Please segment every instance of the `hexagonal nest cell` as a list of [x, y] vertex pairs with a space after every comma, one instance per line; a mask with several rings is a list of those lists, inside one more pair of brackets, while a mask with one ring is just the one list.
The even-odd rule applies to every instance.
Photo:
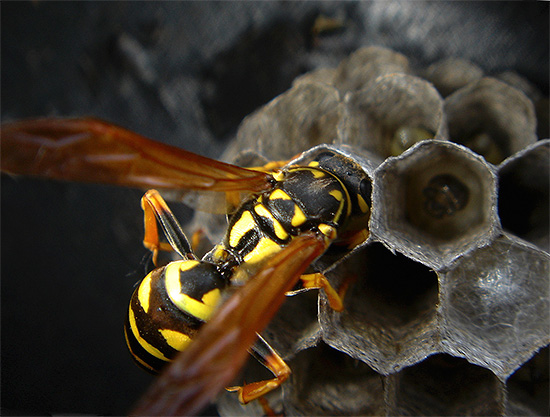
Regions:
[[498, 211], [503, 228], [511, 233], [536, 245], [545, 251], [550, 252], [549, 226], [550, 212], [550, 176], [548, 162], [550, 158], [550, 140], [541, 140], [505, 161], [499, 168], [499, 188]]
[[451, 260], [475, 246], [481, 246], [490, 240], [498, 223], [495, 212], [495, 177], [491, 169], [483, 159], [466, 149], [448, 142], [436, 141], [424, 141], [397, 158], [389, 158], [379, 168], [376, 173], [373, 201], [373, 218], [371, 232], [391, 247], [399, 250], [416, 259], [435, 268], [443, 266]]
[[[549, 218], [549, 141], [537, 136], [537, 110], [546, 98], [518, 74], [491, 76], [466, 60], [447, 60], [414, 71], [405, 56], [383, 48], [367, 47], [354, 53], [336, 68], [323, 68], [298, 78], [291, 89], [245, 118], [224, 159], [235, 162], [241, 156], [257, 161], [289, 159], [313, 147], [340, 152], [362, 168], [371, 182], [369, 237], [345, 257], [323, 258], [316, 265], [334, 286], [348, 285], [342, 313], [333, 311], [320, 290], [316, 312], [314, 295], [299, 294], [289, 299], [264, 336], [290, 363], [293, 373], [289, 381], [267, 399], [276, 411], [292, 415], [457, 415], [544, 414], [548, 412], [548, 346], [550, 342]], [[261, 414], [264, 410], [257, 405], [239, 406], [234, 398], [225, 394], [220, 402], [221, 414]], [[304, 161], [308, 153], [292, 162]]]

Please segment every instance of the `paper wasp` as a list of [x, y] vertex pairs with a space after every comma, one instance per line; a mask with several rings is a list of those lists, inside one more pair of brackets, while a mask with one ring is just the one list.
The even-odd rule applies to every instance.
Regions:
[[[337, 151], [327, 149], [312, 153], [298, 164], [275, 164], [275, 168], [243, 168], [202, 157], [180, 149], [152, 141], [128, 130], [94, 119], [42, 119], [5, 124], [1, 130], [2, 172], [57, 179], [105, 183], [144, 188], [205, 190], [223, 192], [232, 209], [228, 216], [228, 226], [224, 239], [200, 260], [195, 255], [181, 227], [158, 192], [150, 189], [142, 199], [145, 225], [144, 245], [152, 251], [155, 261], [160, 250], [174, 250], [182, 259], [157, 267], [142, 280], [131, 299], [125, 333], [130, 351], [139, 364], [149, 370], [157, 371], [173, 359], [135, 411], [139, 414], [195, 413], [234, 378], [250, 352], [275, 375], [273, 379], [255, 382], [231, 389], [239, 392], [239, 399], [244, 403], [260, 397], [281, 384], [290, 374], [290, 369], [259, 334], [278, 309], [286, 294], [312, 288], [323, 288], [332, 308], [340, 311], [343, 307], [341, 296], [320, 273], [303, 274], [308, 266], [331, 247], [344, 252], [366, 240], [371, 188], [369, 178], [357, 163]], [[160, 226], [169, 243], [161, 242]]]

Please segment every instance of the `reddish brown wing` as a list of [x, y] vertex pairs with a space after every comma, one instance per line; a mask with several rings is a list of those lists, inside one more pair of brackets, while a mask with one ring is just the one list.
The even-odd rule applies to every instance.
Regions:
[[172, 146], [153, 141], [135, 133], [106, 122], [94, 119], [85, 118], [81, 119], [41, 119], [16, 122], [3, 125], [0, 131], [1, 159], [1, 170], [6, 173], [26, 175], [73, 181], [93, 182], [145, 188], [210, 190], [215, 191], [248, 191], [257, 192], [269, 188], [270, 176], [264, 173], [227, 164], [197, 155]]
[[274, 257], [243, 287], [227, 300], [208, 323], [204, 326], [188, 349], [181, 353], [148, 390], [132, 414], [137, 415], [192, 415], [197, 413], [225, 387], [232, 382], [247, 358], [247, 351], [256, 339], [256, 332], [261, 332], [279, 308], [285, 297], [285, 292], [290, 290], [310, 263], [326, 250], [327, 242], [312, 232], [295, 238], [288, 247]]

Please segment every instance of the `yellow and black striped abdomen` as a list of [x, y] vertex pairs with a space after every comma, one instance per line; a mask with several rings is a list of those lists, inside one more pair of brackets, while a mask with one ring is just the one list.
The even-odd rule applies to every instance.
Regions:
[[203, 323], [208, 320], [220, 301], [221, 293], [226, 286], [226, 282], [213, 264], [191, 260], [173, 262], [162, 268], [155, 269], [141, 281], [131, 298], [125, 329], [127, 343], [136, 362], [149, 371], [157, 372], [180, 351], [184, 350]]

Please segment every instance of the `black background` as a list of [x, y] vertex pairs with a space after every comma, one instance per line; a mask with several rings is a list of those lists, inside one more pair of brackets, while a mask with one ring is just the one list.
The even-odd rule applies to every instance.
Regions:
[[[293, 77], [321, 65], [333, 65], [359, 46], [375, 44], [390, 47], [407, 55], [417, 67], [454, 55], [471, 60], [490, 74], [513, 68], [548, 94], [548, 2], [321, 2], [34, 2], [1, 2], [1, 121], [40, 116], [98, 116], [150, 137], [212, 157], [218, 157], [243, 117], [289, 87]], [[151, 377], [132, 364], [123, 339], [122, 324], [133, 285], [143, 277], [142, 216], [139, 204], [142, 191], [113, 187], [2, 177], [1, 216], [2, 414], [53, 414], [62, 413], [124, 415], [151, 381]], [[334, 33], [316, 37], [310, 32], [316, 15], [344, 17], [344, 28]], [[178, 215], [188, 219], [189, 211], [177, 207]]]

